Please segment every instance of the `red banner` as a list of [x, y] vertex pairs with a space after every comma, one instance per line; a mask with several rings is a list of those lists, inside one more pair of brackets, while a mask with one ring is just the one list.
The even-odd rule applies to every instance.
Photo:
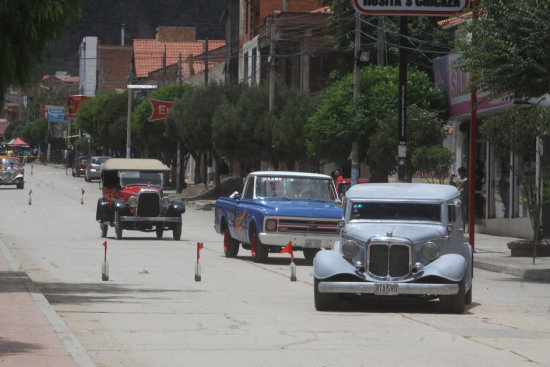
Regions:
[[154, 121], [163, 119], [167, 117], [170, 110], [173, 106], [174, 102], [163, 101], [151, 99], [149, 99], [152, 105], [153, 110], [151, 116], [149, 117], [149, 121]]

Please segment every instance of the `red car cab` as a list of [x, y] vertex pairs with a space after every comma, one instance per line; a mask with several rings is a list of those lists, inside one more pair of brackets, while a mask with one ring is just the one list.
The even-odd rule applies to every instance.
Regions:
[[134, 159], [112, 158], [101, 165], [101, 180], [102, 196], [98, 201], [96, 215], [96, 219], [100, 224], [102, 237], [106, 237], [109, 225], [115, 228], [116, 239], [122, 239], [122, 230], [137, 230], [145, 232], [155, 231], [157, 238], [162, 238], [164, 230], [172, 230], [174, 240], [180, 240], [182, 221], [181, 216], [185, 211], [184, 203], [179, 200], [172, 200], [163, 193], [164, 181], [164, 173], [171, 170], [157, 159]]

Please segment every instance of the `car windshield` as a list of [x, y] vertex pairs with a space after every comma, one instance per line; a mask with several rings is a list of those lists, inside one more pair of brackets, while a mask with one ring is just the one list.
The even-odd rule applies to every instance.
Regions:
[[163, 183], [163, 172], [155, 172], [125, 171], [119, 171], [120, 182], [121, 186], [138, 185], [151, 185], [155, 186], [162, 187]]
[[270, 199], [275, 198], [290, 199], [330, 201], [335, 200], [336, 196], [331, 179], [303, 177], [284, 177], [274, 176], [272, 177], [257, 177], [256, 182], [256, 197]]
[[4, 158], [0, 159], [0, 166], [8, 166], [12, 167], [13, 166], [17, 166], [19, 163], [19, 159], [15, 158]]
[[371, 202], [352, 203], [351, 219], [380, 220], [428, 221], [437, 222], [441, 222], [441, 205], [437, 203], [405, 203]]

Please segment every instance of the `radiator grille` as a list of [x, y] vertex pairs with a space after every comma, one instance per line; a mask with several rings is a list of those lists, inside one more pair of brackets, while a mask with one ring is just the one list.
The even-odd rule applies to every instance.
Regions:
[[158, 192], [146, 192], [144, 193], [140, 193], [137, 198], [138, 198], [137, 215], [144, 217], [155, 217], [160, 215], [160, 196]]
[[278, 221], [278, 231], [286, 233], [298, 233], [321, 234], [333, 235], [338, 234], [339, 229], [337, 223], [339, 222], [336, 220], [304, 219], [288, 218], [279, 218]]
[[410, 268], [410, 253], [409, 246], [405, 244], [385, 243], [369, 244], [368, 259], [369, 273], [375, 276], [385, 278], [390, 277], [394, 278], [403, 277], [409, 274]]

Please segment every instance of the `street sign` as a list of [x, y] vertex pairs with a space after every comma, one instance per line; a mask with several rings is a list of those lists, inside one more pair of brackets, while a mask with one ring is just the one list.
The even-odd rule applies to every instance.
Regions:
[[47, 116], [48, 123], [49, 122], [66, 122], [65, 118], [65, 114], [64, 107], [62, 106], [46, 106]]
[[397, 16], [401, 15], [408, 16], [446, 16], [453, 15], [460, 12], [469, 6], [469, 0], [352, 0], [354, 8], [359, 12], [367, 14], [380, 15], [392, 15]]

